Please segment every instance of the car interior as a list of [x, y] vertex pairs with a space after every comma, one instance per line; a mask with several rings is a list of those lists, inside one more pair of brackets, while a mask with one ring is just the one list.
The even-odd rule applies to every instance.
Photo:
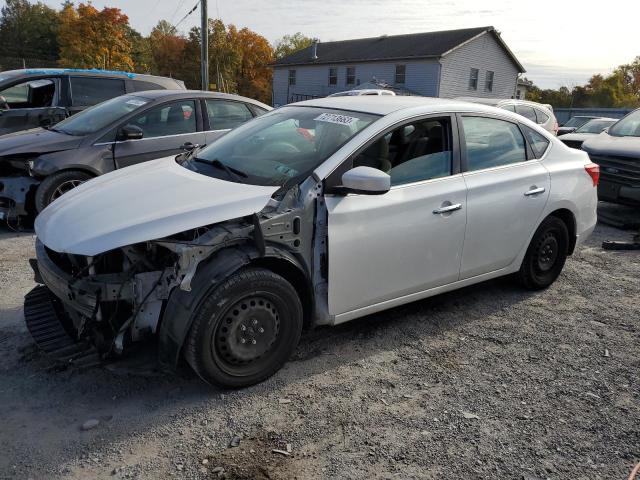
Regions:
[[56, 85], [54, 81], [50, 79], [40, 79], [25, 82], [12, 86], [0, 92], [0, 95], [4, 97], [9, 109], [26, 108], [42, 108], [51, 106], [55, 95]]
[[463, 117], [463, 122], [467, 153], [467, 166], [470, 171], [485, 169], [513, 163], [521, 162], [526, 160], [526, 151], [524, 138], [517, 125], [510, 122], [496, 119], [480, 117]]
[[148, 138], [189, 133], [196, 132], [196, 119], [194, 113], [194, 101], [188, 101], [152, 108], [150, 111], [134, 120], [133, 124], [143, 129], [143, 138]]
[[383, 136], [355, 157], [352, 166], [366, 166], [378, 169], [387, 173], [391, 176], [391, 184], [395, 185], [443, 177], [451, 174], [452, 148], [450, 123], [447, 119], [431, 119], [427, 121], [418, 122], [400, 127]]

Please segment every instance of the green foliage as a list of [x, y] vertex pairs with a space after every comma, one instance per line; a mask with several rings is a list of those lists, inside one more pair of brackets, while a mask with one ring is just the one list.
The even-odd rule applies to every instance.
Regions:
[[46, 60], [56, 60], [58, 56], [58, 45], [57, 34], [59, 26], [59, 15], [57, 11], [47, 6], [43, 2], [31, 3], [26, 0], [6, 0], [6, 4], [2, 8], [0, 12], [0, 55], [9, 57], [28, 58], [36, 58]]
[[276, 41], [274, 49], [274, 55], [277, 60], [290, 54], [308, 47], [313, 44], [313, 39], [304, 35], [300, 31], [292, 35], [285, 35], [280, 39]]

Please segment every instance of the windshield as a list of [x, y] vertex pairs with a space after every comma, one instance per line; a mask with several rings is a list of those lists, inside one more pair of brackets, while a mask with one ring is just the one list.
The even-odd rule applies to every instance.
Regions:
[[605, 129], [611, 126], [617, 120], [609, 120], [595, 119], [588, 122], [579, 128], [574, 132], [579, 133], [590, 133], [599, 134]]
[[70, 135], [81, 136], [97, 132], [130, 112], [139, 108], [151, 100], [142, 97], [132, 96], [121, 96], [106, 101], [76, 114], [55, 125], [52, 130], [59, 131]]
[[204, 149], [195, 152], [183, 166], [199, 173], [210, 176], [238, 182], [267, 186], [280, 186], [303, 180], [319, 165], [359, 132], [376, 120], [378, 116], [364, 113], [314, 107], [283, 107], [255, 119], [237, 128]]
[[561, 126], [566, 127], [579, 127], [583, 125], [587, 122], [593, 118], [587, 117], [573, 117], [563, 125]]
[[613, 136], [627, 136], [640, 137], [640, 109], [639, 109], [632, 112], [620, 120], [616, 123], [610, 128], [608, 133]]

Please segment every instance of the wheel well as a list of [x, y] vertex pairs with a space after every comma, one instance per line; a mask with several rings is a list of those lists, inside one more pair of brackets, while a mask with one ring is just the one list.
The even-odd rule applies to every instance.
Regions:
[[291, 262], [286, 260], [272, 257], [260, 257], [251, 261], [249, 265], [264, 268], [270, 270], [286, 279], [294, 288], [297, 292], [301, 300], [304, 314], [304, 323], [306, 327], [310, 324], [313, 313], [313, 296], [309, 281], [303, 271]]
[[571, 255], [574, 251], [576, 243], [576, 222], [574, 214], [570, 210], [566, 209], [560, 209], [551, 213], [549, 216], [554, 216], [558, 218], [564, 222], [567, 227], [569, 234], [569, 243], [568, 254]]

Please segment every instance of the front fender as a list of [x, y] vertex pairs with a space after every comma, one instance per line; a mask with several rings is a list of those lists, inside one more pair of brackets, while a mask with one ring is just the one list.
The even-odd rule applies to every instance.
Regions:
[[113, 170], [113, 162], [112, 158], [106, 157], [100, 152], [92, 152], [82, 149], [83, 150], [63, 151], [43, 154], [34, 159], [33, 166], [31, 170], [34, 176], [40, 177], [44, 177], [63, 170], [81, 170], [96, 176], [109, 172]]

